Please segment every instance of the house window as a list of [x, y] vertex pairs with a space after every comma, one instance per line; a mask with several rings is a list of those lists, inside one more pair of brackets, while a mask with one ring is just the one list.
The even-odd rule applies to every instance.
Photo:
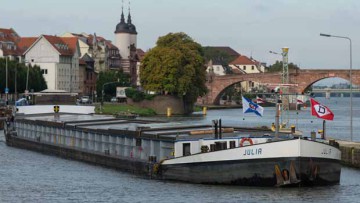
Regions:
[[42, 74], [48, 74], [48, 73], [47, 69], [41, 69]]
[[251, 69], [254, 70], [254, 66], [251, 66]]
[[246, 66], [243, 66], [243, 70], [246, 70]]

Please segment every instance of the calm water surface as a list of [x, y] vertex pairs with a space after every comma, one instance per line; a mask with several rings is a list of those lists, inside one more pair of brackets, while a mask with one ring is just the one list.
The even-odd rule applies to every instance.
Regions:
[[[360, 170], [344, 167], [343, 166], [340, 185], [326, 187], [304, 188], [262, 188], [190, 184], [178, 182], [151, 180], [146, 178], [115, 170], [37, 153], [30, 151], [7, 147], [3, 141], [3, 135], [1, 131], [0, 136], [0, 181], [0, 202], [360, 202]], [[207, 123], [216, 118], [222, 118], [225, 124], [233, 124], [246, 126], [267, 125], [273, 121], [274, 108], [266, 108], [264, 118], [242, 115], [242, 109], [209, 111], [205, 118], [198, 116], [194, 118], [184, 117], [172, 118], [180, 122], [190, 122]], [[335, 113], [335, 121], [328, 123], [328, 130], [332, 137], [349, 139], [349, 108], [345, 106], [348, 98], [342, 98], [327, 100], [319, 100], [330, 107]], [[315, 126], [323, 123], [314, 117], [309, 116], [309, 110], [299, 112], [298, 119], [298, 127], [305, 132], [319, 129]], [[354, 117], [354, 140], [360, 140], [359, 126], [359, 98], [356, 102]], [[307, 130], [301, 129], [302, 126]], [[296, 115], [293, 111], [291, 114]]]

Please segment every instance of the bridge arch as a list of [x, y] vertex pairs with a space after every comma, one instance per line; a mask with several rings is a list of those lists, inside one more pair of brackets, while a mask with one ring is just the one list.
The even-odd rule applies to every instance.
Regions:
[[[214, 102], [214, 104], [219, 105], [220, 103], [221, 97], [225, 94], [227, 89], [240, 83], [245, 82], [255, 82], [253, 81], [247, 81], [242, 80], [242, 81], [235, 82], [225, 87], [221, 90], [220, 91], [215, 97]], [[240, 87], [241, 88], [242, 88], [241, 84]]]
[[[281, 83], [281, 73], [259, 73], [257, 74], [240, 74], [236, 75], [214, 76], [206, 84], [209, 90], [208, 94], [203, 97], [199, 100], [199, 103], [211, 105], [216, 103], [216, 102], [227, 87], [242, 81], [249, 81], [256, 82], [264, 84], [277, 84]], [[306, 69], [302, 69], [296, 72], [291, 72], [289, 75], [289, 83], [299, 85], [291, 88], [290, 92], [301, 93], [308, 87], [320, 80], [328, 78], [338, 77], [346, 80], [350, 80], [349, 74], [349, 70], [345, 69]], [[360, 70], [356, 69], [352, 71], [352, 81], [353, 85], [360, 85]]]
[[[298, 76], [292, 77], [293, 81], [299, 81], [299, 85], [297, 88], [297, 92], [299, 93], [304, 91], [315, 83], [321, 80], [329, 78], [339, 78], [344, 79], [348, 81], [350, 80], [349, 71], [350, 70], [301, 70]], [[359, 70], [355, 70], [357, 71], [353, 71], [352, 77], [352, 81], [353, 85], [360, 85], [360, 74]]]
[[281, 75], [278, 73], [265, 73], [263, 74], [246, 74], [232, 75], [218, 76], [214, 76], [211, 81], [210, 81], [206, 84], [208, 88], [209, 92], [208, 93], [205, 97], [203, 97], [201, 102], [204, 104], [219, 104], [220, 98], [220, 97], [228, 87], [241, 82], [248, 81], [255, 82], [263, 84], [270, 83], [280, 83]]

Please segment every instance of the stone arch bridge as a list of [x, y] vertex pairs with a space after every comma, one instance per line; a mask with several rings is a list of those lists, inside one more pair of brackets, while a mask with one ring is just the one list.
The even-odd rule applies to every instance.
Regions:
[[[258, 73], [256, 74], [240, 74], [236, 75], [214, 76], [210, 76], [208, 81], [206, 84], [209, 90], [208, 94], [203, 97], [198, 102], [201, 104], [211, 105], [214, 104], [219, 104], [220, 98], [226, 88], [243, 81], [248, 81], [257, 82], [264, 85], [271, 84], [281, 84], [281, 73]], [[348, 80], [350, 79], [348, 69], [302, 69], [289, 73], [289, 83], [297, 85], [290, 87], [289, 92], [292, 93], [297, 93], [301, 94], [305, 89], [313, 84], [318, 81], [328, 78], [332, 78], [336, 77]], [[360, 70], [352, 70], [352, 81], [353, 85], [360, 85]]]

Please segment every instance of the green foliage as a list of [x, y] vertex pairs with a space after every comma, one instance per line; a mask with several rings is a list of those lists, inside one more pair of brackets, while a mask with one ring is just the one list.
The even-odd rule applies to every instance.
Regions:
[[[152, 116], [156, 115], [156, 113], [153, 109], [147, 108], [142, 108], [130, 105], [116, 104], [107, 104], [105, 103], [103, 107], [103, 114], [114, 114], [112, 115], [122, 114], [126, 115], [127, 114], [135, 114], [141, 116]], [[98, 105], [95, 110], [96, 110], [96, 113], [100, 113], [100, 109]]]
[[107, 100], [112, 97], [116, 96], [116, 87], [121, 86], [121, 87], [125, 87], [130, 86], [130, 76], [127, 74], [125, 74], [121, 71], [110, 70], [108, 71], [104, 71], [99, 73], [98, 78], [96, 84], [97, 96], [98, 94], [101, 98], [103, 85], [106, 83], [111, 83], [104, 86], [104, 90], [105, 96], [104, 95], [105, 100]]
[[[267, 72], [282, 72], [283, 70], [283, 62], [281, 61], [276, 61], [275, 64], [272, 65], [267, 68]], [[295, 71], [300, 69], [301, 68], [297, 66], [297, 65], [293, 63], [289, 63], [288, 66], [289, 71]]]
[[[15, 75], [16, 73], [17, 93], [24, 93], [26, 88], [26, 82], [28, 66], [27, 67], [24, 63], [20, 63], [12, 60], [8, 60], [8, 86], [10, 90], [10, 93], [14, 93], [15, 89]], [[33, 66], [29, 65], [29, 71], [28, 90], [34, 90], [34, 92], [43, 91], [41, 90], [47, 89], [47, 85], [43, 76], [41, 70], [39, 66]], [[4, 92], [6, 85], [6, 58], [0, 58], [0, 92]]]
[[138, 102], [139, 102], [145, 99], [147, 100], [151, 100], [157, 95], [153, 95], [145, 94], [145, 93], [134, 88], [127, 88], [126, 90], [125, 88], [125, 93], [127, 97], [132, 99], [133, 101]]
[[159, 93], [176, 95], [184, 98], [184, 101], [188, 103], [194, 103], [198, 96], [206, 95], [207, 89], [205, 85], [206, 77], [206, 70], [204, 64], [203, 52], [201, 45], [193, 41], [189, 36], [184, 33], [170, 33], [167, 35], [159, 38], [157, 42], [157, 46], [149, 51], [145, 56], [142, 63], [140, 71], [141, 84], [145, 90], [154, 91]]

